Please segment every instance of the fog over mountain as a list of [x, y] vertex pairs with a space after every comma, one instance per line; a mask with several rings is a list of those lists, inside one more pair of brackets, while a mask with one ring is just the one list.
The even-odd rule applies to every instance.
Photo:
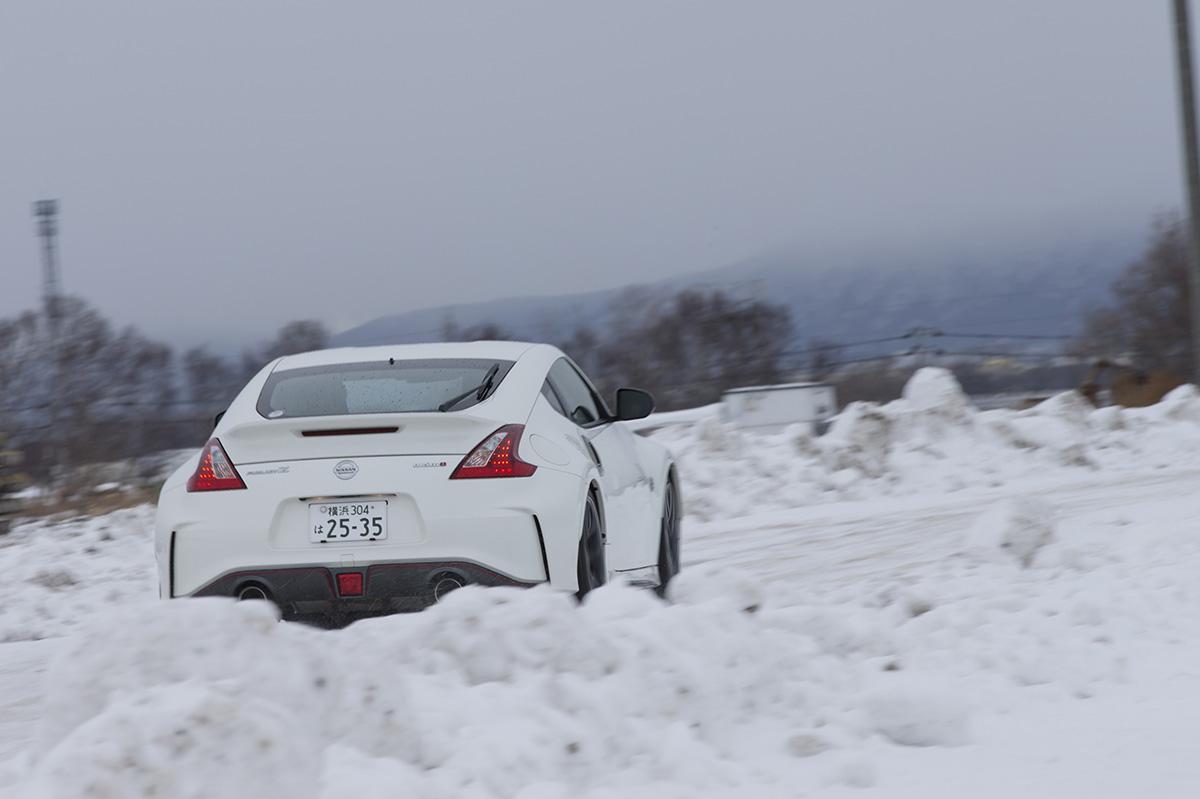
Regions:
[[[952, 245], [860, 243], [822, 252], [783, 249], [759, 255], [715, 270], [644, 284], [649, 289], [665, 293], [685, 287], [719, 288], [741, 296], [766, 298], [786, 305], [792, 310], [797, 344], [818, 338], [844, 343], [902, 334], [914, 327], [933, 327], [949, 332], [1021, 335], [1074, 335], [1084, 312], [1106, 302], [1111, 281], [1138, 253], [1143, 243], [1141, 234], [1112, 232], [1102, 235], [1048, 238], [1033, 244], [1023, 241]], [[567, 338], [577, 325], [605, 325], [612, 303], [620, 297], [622, 288], [567, 295], [512, 297], [484, 303], [434, 307], [382, 317], [339, 333], [333, 341], [343, 346], [437, 340], [449, 321], [463, 328], [492, 322], [516, 337], [555, 341]], [[1045, 342], [1020, 346], [1049, 346]]]

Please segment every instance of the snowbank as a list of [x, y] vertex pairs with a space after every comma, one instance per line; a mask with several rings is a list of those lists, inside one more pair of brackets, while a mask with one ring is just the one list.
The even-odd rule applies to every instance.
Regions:
[[[975, 411], [946, 374], [927, 369], [892, 404], [850, 406], [827, 436], [750, 434], [707, 420], [654, 434], [675, 447], [686, 481], [685, 568], [666, 601], [618, 584], [593, 593], [583, 605], [548, 590], [463, 589], [426, 613], [365, 621], [334, 632], [278, 623], [269, 605], [211, 600], [162, 603], [155, 597], [150, 508], [54, 525], [22, 525], [0, 543], [0, 640], [65, 635], [45, 681], [44, 701], [25, 756], [0, 768], [0, 794], [36, 799], [93, 795], [353, 797], [771, 797], [875, 790], [882, 796], [940, 753], [979, 750], [997, 718], [1053, 717], [1058, 709], [1118, 694], [1152, 662], [1193, 663], [1200, 634], [1200, 543], [1190, 521], [1200, 510], [1142, 508], [1133, 521], [1098, 490], [1071, 514], [1031, 495], [1000, 502], [965, 489], [1021, 486], [1074, 475], [1153, 473], [1159, 464], [1200, 467], [1200, 394], [1185, 387], [1153, 409], [1092, 409], [1066, 394], [1027, 412]], [[954, 515], [943, 550], [894, 554], [894, 507], [870, 505], [878, 523], [831, 534], [824, 549], [846, 565], [878, 560], [870, 570], [796, 576], [797, 531], [787, 524], [754, 526], [744, 542], [757, 568], [734, 568], [722, 536], [695, 522], [849, 498], [921, 494], [962, 493], [899, 531], [921, 536], [925, 520]], [[1139, 685], [1170, 686], [1181, 670], [1168, 667]], [[915, 758], [894, 769], [897, 751]]]
[[685, 510], [694, 521], [707, 521], [837, 501], [871, 499], [887, 495], [936, 494], [1026, 482], [1031, 484], [1104, 470], [1131, 470], [1200, 465], [1200, 392], [1189, 385], [1176, 390], [1157, 406], [1144, 409], [1094, 408], [1075, 392], [1063, 393], [1027, 411], [999, 410], [979, 411], [972, 407], [951, 373], [943, 369], [925, 368], [913, 375], [901, 398], [888, 404], [852, 403], [843, 410], [825, 437], [814, 437], [799, 426], [774, 435], [738, 430], [710, 417], [688, 426], [662, 428], [653, 437], [673, 449], [685, 477]]
[[83, 517], [65, 522], [35, 521], [18, 525], [0, 540], [0, 624], [0, 643], [60, 636], [78, 629], [94, 614], [158, 595], [157, 579], [154, 567], [153, 527], [154, 510], [149, 506], [120, 511], [94, 518]]
[[[1118, 527], [1089, 524], [1046, 542], [1026, 568], [1015, 561], [950, 557], [903, 577], [886, 575], [818, 593], [782, 581], [766, 589], [755, 576], [712, 563], [685, 571], [664, 603], [648, 592], [616, 585], [597, 591], [582, 605], [546, 589], [463, 589], [426, 613], [371, 620], [334, 632], [278, 623], [269, 605], [215, 600], [137, 603], [100, 616], [65, 642], [47, 677], [45, 705], [14, 795], [52, 799], [85, 795], [212, 796], [234, 787], [264, 797], [442, 797], [791, 796], [832, 786], [886, 786], [893, 775], [881, 767], [889, 748], [955, 747], [975, 743], [975, 718], [1009, 714], [1028, 702], [1051, 706], [1113, 691], [1128, 678], [1130, 652], [1200, 633], [1200, 591], [1191, 577], [1200, 547], [1186, 529], [1170, 540], [1123, 541]], [[1076, 549], [1072, 559], [1047, 555]]]
[[295, 718], [280, 707], [253, 696], [236, 696], [216, 685], [183, 683], [131, 693], [121, 697], [74, 731], [42, 760], [23, 791], [28, 797], [151, 796], [179, 799], [207, 799], [214, 796], [253, 796], [268, 799], [303, 799], [319, 797], [320, 765], [315, 759], [302, 757], [303, 751], [318, 752], [323, 748], [316, 729], [297, 724]]
[[[589, 785], [644, 786], [666, 779], [697, 791], [750, 784], [762, 779], [741, 763], [749, 734], [762, 723], [812, 726], [805, 688], [814, 680], [809, 646], [794, 646], [795, 632], [767, 625], [746, 611], [715, 604], [668, 606], [644, 591], [613, 586], [579, 609], [572, 599], [546, 590], [464, 590], [428, 613], [369, 621], [335, 633], [276, 623], [267, 606], [214, 600], [138, 605], [101, 618], [70, 642], [46, 678], [50, 691], [34, 741], [30, 783], [37, 796], [75, 796], [110, 785], [115, 763], [135, 770], [142, 784], [199, 796], [211, 788], [208, 768], [220, 766], [224, 780], [283, 765], [274, 760], [283, 751], [302, 769], [326, 757], [326, 768], [339, 775], [345, 759], [372, 775], [387, 774], [392, 792], [429, 796], [514, 796], [525, 786], [542, 783], [560, 792]], [[255, 722], [231, 737], [230, 706]], [[316, 781], [302, 778], [308, 789], [297, 796], [315, 796]]]

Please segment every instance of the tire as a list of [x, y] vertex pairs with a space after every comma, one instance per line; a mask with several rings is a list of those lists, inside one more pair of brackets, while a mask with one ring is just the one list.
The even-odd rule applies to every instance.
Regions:
[[578, 590], [576, 595], [581, 600], [592, 590], [601, 586], [607, 581], [607, 570], [602, 523], [595, 496], [590, 491], [587, 496], [577, 561]]
[[679, 498], [674, 478], [668, 480], [665, 492], [662, 517], [660, 525], [660, 540], [658, 562], [659, 585], [657, 590], [660, 596], [664, 595], [671, 579], [680, 572], [680, 534]]

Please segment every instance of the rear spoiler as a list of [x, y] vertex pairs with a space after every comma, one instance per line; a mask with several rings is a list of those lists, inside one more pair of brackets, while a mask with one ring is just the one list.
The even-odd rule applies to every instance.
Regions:
[[281, 419], [259, 419], [233, 424], [219, 434], [223, 446], [235, 465], [303, 459], [400, 455], [463, 455], [506, 421], [472, 414], [430, 412], [426, 413], [348, 415]]

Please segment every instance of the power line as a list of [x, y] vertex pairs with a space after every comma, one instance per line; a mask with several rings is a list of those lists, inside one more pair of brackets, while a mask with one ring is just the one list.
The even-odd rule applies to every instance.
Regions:
[[915, 328], [906, 334], [852, 342], [824, 344], [795, 349], [787, 349], [780, 352], [780, 356], [792, 356], [834, 351], [908, 340], [921, 340], [931, 338], [947, 338], [993, 340], [1001, 340], [1062, 341], [1071, 340], [1073, 336], [1049, 334], [962, 333], [947, 332], [932, 328]]
[[962, 351], [949, 351], [932, 353], [943, 357], [964, 356], [994, 358], [1035, 359], [1050, 360], [1064, 358], [1071, 359], [1075, 357], [1061, 353], [1011, 352]]
[[1064, 335], [1040, 334], [1013, 334], [979, 333], [974, 334], [956, 333], [949, 332], [943, 333], [939, 332], [938, 336], [949, 338], [984, 339], [1040, 340], [1071, 340], [1074, 336]]
[[846, 343], [832, 343], [798, 349], [781, 350], [780, 355], [799, 355], [841, 349], [848, 349], [877, 344], [888, 343], [911, 339], [914, 335], [910, 334]]

